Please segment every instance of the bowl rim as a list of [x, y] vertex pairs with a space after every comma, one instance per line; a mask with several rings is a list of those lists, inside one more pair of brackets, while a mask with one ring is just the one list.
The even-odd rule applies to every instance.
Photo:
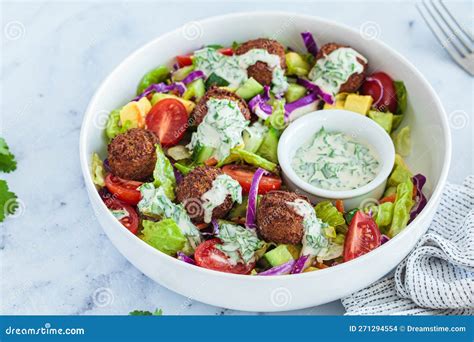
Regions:
[[[280, 166], [285, 175], [299, 188], [315, 196], [332, 199], [349, 199], [368, 194], [386, 181], [393, 167], [395, 159], [395, 149], [392, 141], [389, 135], [382, 127], [372, 120], [361, 114], [341, 109], [323, 109], [308, 113], [292, 122], [284, 131], [279, 141], [284, 143], [278, 145], [278, 154]], [[364, 127], [364, 134], [360, 136], [363, 144], [367, 140], [366, 136], [372, 133], [374, 133], [381, 137], [380, 144], [377, 146], [370, 145], [377, 151], [378, 159], [382, 161], [382, 166], [376, 176], [368, 183], [356, 189], [338, 191], [319, 188], [308, 183], [298, 176], [291, 165], [292, 160], [289, 156], [289, 149], [296, 145], [300, 148], [307, 142], [300, 139], [294, 132], [303, 126], [312, 131], [311, 136], [316, 133], [315, 127], [319, 126], [321, 121], [327, 122], [336, 120], [340, 120], [339, 115], [346, 116], [341, 119], [351, 120], [351, 126], [356, 129]], [[339, 131], [348, 135], [348, 130], [340, 129]], [[356, 141], [360, 139], [355, 138]]]
[[[436, 92], [420, 71], [398, 52], [377, 38], [372, 40], [370, 44], [378, 45], [390, 51], [392, 55], [407, 67], [423, 84], [430, 94], [437, 110], [441, 115], [440, 120], [446, 145], [443, 166], [437, 183], [427, 204], [420, 214], [400, 233], [383, 245], [372, 251], [357, 258], [341, 264], [314, 272], [309, 272], [291, 275], [253, 276], [221, 272], [192, 265], [181, 261], [162, 252], [147, 244], [122, 226], [109, 211], [102, 202], [93, 182], [86, 152], [86, 130], [92, 126], [93, 110], [99, 99], [100, 91], [109, 84], [112, 76], [126, 68], [131, 61], [150, 47], [169, 37], [178, 33], [183, 28], [179, 27], [158, 36], [135, 50], [119, 63], [102, 81], [96, 90], [86, 109], [81, 127], [79, 146], [80, 162], [85, 184], [90, 196], [103, 204], [97, 208], [94, 204], [94, 200], [89, 202], [113, 223], [116, 234], [126, 235], [135, 246], [142, 246], [136, 248], [145, 248], [158, 258], [164, 261], [170, 261], [176, 267], [200, 273], [205, 276], [221, 277], [237, 281], [244, 279], [255, 283], [262, 282], [269, 283], [276, 280], [289, 279], [315, 279], [323, 274], [328, 275], [335, 272], [342, 272], [348, 268], [356, 267], [365, 263], [367, 259], [375, 259], [396, 241], [403, 239], [410, 233], [409, 227], [414, 226], [432, 212], [440, 197], [446, 181], [451, 161], [452, 145], [451, 134], [446, 113]], [[272, 16], [317, 21], [323, 25], [333, 26], [357, 34], [357, 30], [344, 24], [316, 16], [284, 11], [251, 11], [249, 12], [239, 12], [209, 17], [195, 22], [202, 24], [210, 24], [228, 19], [247, 18], [251, 16], [255, 18]]]

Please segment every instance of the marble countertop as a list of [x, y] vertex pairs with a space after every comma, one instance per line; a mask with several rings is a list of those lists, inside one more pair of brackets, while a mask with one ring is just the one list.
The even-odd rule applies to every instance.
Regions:
[[[18, 159], [18, 170], [5, 177], [22, 202], [17, 215], [6, 220], [0, 228], [1, 296], [1, 314], [125, 314], [134, 309], [151, 310], [162, 308], [165, 314], [177, 313], [179, 307], [181, 314], [246, 314], [191, 301], [156, 284], [132, 266], [110, 243], [95, 218], [84, 187], [78, 156], [78, 142], [82, 117], [88, 102], [102, 80], [125, 57], [137, 48], [162, 33], [201, 18], [230, 12], [275, 9], [322, 16], [359, 28], [367, 22], [375, 23], [376, 35], [408, 58], [425, 76], [437, 91], [448, 113], [453, 134], [453, 159], [449, 177], [450, 182], [461, 182], [467, 174], [473, 174], [473, 80], [454, 63], [433, 37], [411, 2], [295, 2], [287, 3], [278, 1], [254, 3], [250, 1], [230, 2], [219, 1], [193, 2], [172, 1], [160, 3], [86, 2], [2, 3], [2, 47], [0, 135], [5, 137]], [[317, 307], [289, 313], [338, 315], [344, 312], [339, 301]]]

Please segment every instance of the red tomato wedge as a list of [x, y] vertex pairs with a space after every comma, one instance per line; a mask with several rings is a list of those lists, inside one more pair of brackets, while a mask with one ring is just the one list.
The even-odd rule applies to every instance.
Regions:
[[123, 217], [119, 220], [122, 224], [124, 226], [135, 235], [138, 233], [139, 219], [137, 211], [131, 206], [115, 198], [110, 193], [106, 192], [105, 193], [101, 193], [101, 197], [109, 210], [125, 210], [128, 214], [127, 216]]
[[109, 173], [106, 177], [105, 181], [105, 185], [108, 190], [114, 195], [114, 197], [124, 202], [132, 205], [136, 205], [140, 201], [141, 197], [141, 193], [137, 188], [143, 184], [142, 182], [127, 180], [118, 177], [114, 175]]
[[232, 56], [234, 53], [233, 49], [231, 48], [223, 48], [219, 49], [219, 51], [220, 53], [228, 56]]
[[152, 131], [157, 135], [162, 146], [169, 147], [176, 145], [184, 135], [188, 126], [188, 117], [186, 109], [180, 101], [175, 99], [163, 99], [155, 104], [150, 110], [145, 119], [147, 129]]
[[397, 99], [396, 92], [392, 78], [385, 73], [381, 72], [376, 72], [366, 78], [360, 89], [360, 93], [364, 95], [369, 95], [374, 99], [373, 107], [380, 111], [384, 112], [388, 112], [395, 113], [397, 108]]
[[[238, 181], [242, 188], [244, 194], [248, 194], [250, 190], [252, 179], [256, 169], [250, 166], [240, 165], [227, 165], [222, 168], [223, 172], [234, 179]], [[276, 175], [272, 174], [270, 175], [264, 175], [261, 179], [259, 185], [258, 194], [264, 194], [270, 191], [280, 189], [282, 182], [281, 178]]]
[[177, 61], [177, 62], [180, 68], [187, 66], [193, 65], [192, 64], [192, 56], [190, 55], [179, 55], [176, 57]]
[[197, 265], [201, 267], [223, 272], [241, 274], [248, 274], [254, 268], [254, 264], [246, 265], [242, 263], [234, 264], [229, 259], [227, 255], [226, 255], [214, 245], [222, 243], [220, 239], [215, 238], [210, 240], [205, 241], [198, 246], [195, 251], [194, 256]]
[[371, 251], [381, 245], [381, 234], [379, 229], [373, 219], [368, 215], [359, 210], [354, 216], [350, 224], [345, 241], [343, 257], [344, 262], [354, 259]]

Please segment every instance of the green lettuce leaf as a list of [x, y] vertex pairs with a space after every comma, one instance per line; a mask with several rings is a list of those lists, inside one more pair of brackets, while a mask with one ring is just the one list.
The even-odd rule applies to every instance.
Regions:
[[164, 220], [157, 222], [146, 220], [142, 221], [143, 228], [142, 232], [143, 236], [142, 239], [151, 246], [169, 255], [174, 255], [185, 248], [187, 240], [177, 223], [172, 219], [164, 219]]
[[394, 143], [395, 149], [398, 154], [405, 157], [409, 155], [411, 150], [411, 143], [410, 130], [409, 126], [407, 126], [402, 128], [399, 132], [392, 134], [392, 139]]
[[14, 156], [10, 151], [8, 146], [6, 142], [3, 138], [0, 137], [0, 171], [6, 172], [8, 173], [15, 170], [17, 166], [17, 163]]
[[97, 153], [94, 153], [92, 157], [92, 163], [91, 167], [92, 171], [92, 179], [94, 184], [100, 187], [104, 187], [105, 185], [105, 176], [106, 176], [102, 161]]
[[316, 216], [324, 222], [328, 224], [329, 226], [336, 227], [340, 225], [344, 225], [345, 223], [344, 217], [330, 201], [322, 201], [315, 206]]
[[374, 218], [377, 225], [380, 229], [387, 226], [391, 224], [393, 216], [393, 213], [394, 203], [390, 202], [385, 202], [375, 207], [374, 210], [375, 211]]
[[258, 167], [260, 167], [268, 171], [273, 172], [277, 172], [277, 164], [270, 161], [258, 155], [245, 150], [241, 148], [234, 148], [230, 150], [230, 155], [217, 165], [218, 167], [239, 161], [243, 161], [248, 164]]
[[153, 170], [154, 184], [157, 187], [162, 187], [166, 195], [169, 199], [173, 201], [175, 199], [175, 195], [174, 191], [176, 186], [176, 181], [172, 165], [168, 158], [165, 155], [160, 145], [156, 144], [156, 158], [157, 158], [154, 171]]
[[404, 114], [406, 110], [407, 104], [407, 91], [403, 81], [394, 81], [393, 83], [394, 85], [397, 98], [397, 109], [395, 114]]
[[148, 87], [153, 84], [162, 82], [166, 80], [170, 74], [170, 70], [165, 66], [160, 66], [145, 74], [140, 81], [138, 86], [137, 87], [137, 95], [139, 95]]
[[409, 220], [410, 216], [410, 211], [414, 204], [413, 198], [413, 183], [411, 178], [405, 181], [397, 186], [397, 191], [396, 200], [393, 206], [393, 215], [392, 222], [389, 228], [387, 235], [392, 238], [402, 231], [406, 226]]
[[410, 180], [413, 176], [412, 172], [408, 169], [408, 167], [403, 160], [401, 156], [397, 154], [395, 157], [395, 162], [394, 167], [391, 174], [390, 175], [387, 182], [388, 188], [399, 186], [397, 185], [406, 181], [406, 180]]
[[111, 140], [118, 135], [124, 133], [133, 126], [131, 121], [126, 121], [125, 123], [121, 123], [120, 120], [120, 113], [121, 107], [120, 109], [116, 109], [111, 112], [107, 121], [105, 131], [106, 136], [109, 140], [110, 141]]

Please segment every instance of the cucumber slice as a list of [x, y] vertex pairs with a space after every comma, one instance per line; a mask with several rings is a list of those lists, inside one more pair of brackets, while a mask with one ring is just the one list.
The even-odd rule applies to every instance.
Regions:
[[268, 132], [264, 137], [263, 141], [256, 153], [262, 157], [274, 163], [278, 163], [278, 158], [277, 153], [278, 143], [281, 132], [273, 127], [270, 127]]
[[264, 257], [269, 264], [273, 267], [283, 264], [291, 260], [298, 258], [299, 250], [296, 246], [290, 245], [283, 245], [278, 245], [278, 246], [270, 251], [264, 254]]
[[206, 146], [197, 146], [194, 151], [193, 154], [193, 160], [197, 163], [201, 164], [211, 158], [215, 150], [214, 148]]
[[214, 73], [211, 73], [211, 74], [207, 79], [205, 83], [206, 90], [207, 89], [214, 85], [220, 87], [224, 87], [229, 85], [230, 83], [226, 80]]
[[285, 94], [285, 98], [288, 104], [289, 103], [293, 102], [305, 96], [307, 91], [308, 90], [304, 87], [298, 84], [290, 83], [288, 86], [287, 92]]
[[204, 82], [202, 79], [197, 79], [189, 84], [188, 84], [186, 92], [183, 94], [183, 98], [187, 100], [193, 99], [193, 98], [197, 101], [204, 95], [206, 90]]
[[243, 99], [248, 100], [252, 98], [263, 91], [264, 89], [262, 85], [253, 78], [251, 77], [240, 87], [237, 89], [236, 94], [243, 98]]
[[244, 150], [254, 153], [258, 150], [261, 145], [263, 141], [263, 136], [254, 135], [252, 136], [248, 131], [244, 130], [242, 137], [243, 137], [244, 145]]

